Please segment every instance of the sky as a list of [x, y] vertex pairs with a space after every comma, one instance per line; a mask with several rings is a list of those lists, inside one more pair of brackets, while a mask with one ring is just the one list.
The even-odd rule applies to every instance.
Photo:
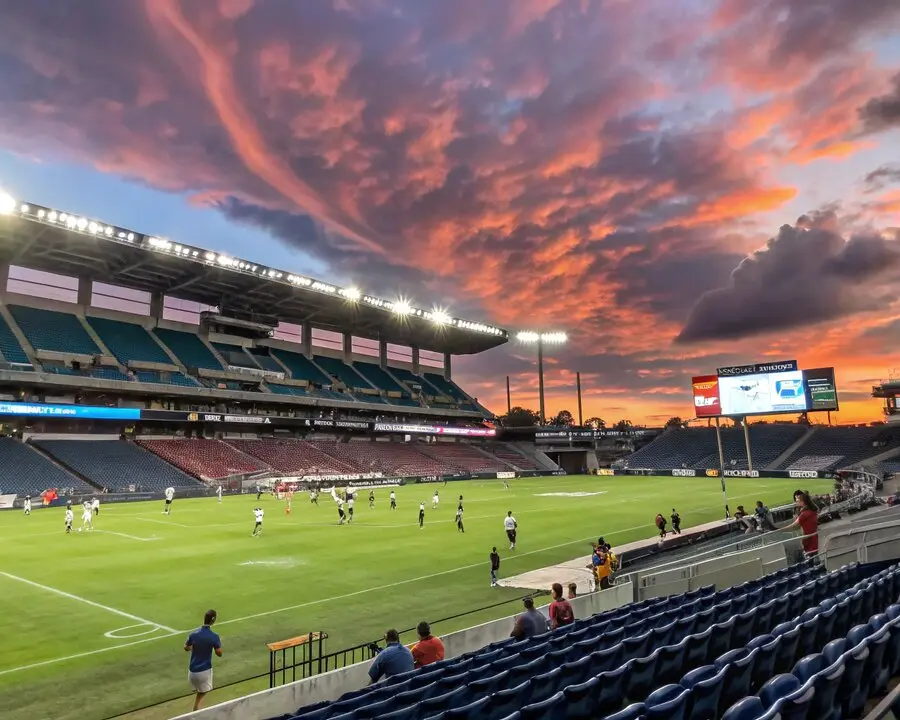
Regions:
[[[835, 366], [842, 407], [835, 422], [877, 421], [882, 415], [870, 389], [900, 367], [900, 7], [896, 0], [85, 0], [33, 0], [0, 5], [0, 186], [17, 197], [348, 285], [508, 328], [568, 332], [569, 342], [546, 356], [547, 413], [575, 408], [575, 372], [581, 372], [585, 416], [658, 425], [671, 416], [693, 417], [689, 378], [728, 364], [795, 359], [804, 367]], [[534, 349], [513, 343], [481, 355], [454, 359], [454, 378], [492, 409], [505, 411], [505, 375], [511, 378], [513, 405], [538, 406]]]

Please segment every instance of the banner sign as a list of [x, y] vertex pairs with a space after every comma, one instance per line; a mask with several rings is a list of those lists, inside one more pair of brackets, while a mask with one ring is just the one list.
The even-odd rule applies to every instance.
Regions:
[[725, 470], [724, 474], [726, 478], [727, 477], [756, 478], [760, 477], [759, 471], [753, 470]]
[[705, 473], [707, 477], [719, 477], [720, 474], [718, 469], [706, 469]]
[[392, 423], [375, 423], [374, 432], [413, 434], [423, 434], [457, 436], [474, 437], [492, 437], [496, 435], [496, 429], [480, 427], [458, 427]]
[[718, 368], [716, 373], [720, 377], [729, 377], [745, 375], [776, 373], [792, 371], [798, 371], [797, 360], [790, 360], [771, 363], [755, 364], [749, 365]]
[[496, 477], [499, 479], [512, 479], [516, 477], [516, 473], [509, 471], [501, 471], [496, 473]]
[[541, 429], [536, 431], [535, 436], [535, 440], [571, 439], [575, 440], [580, 439], [588, 440], [593, 439], [627, 437], [641, 437], [647, 435], [655, 435], [662, 431], [660, 428], [644, 428], [625, 431], [607, 430], [567, 429]]
[[0, 415], [93, 419], [126, 420], [140, 420], [141, 412], [140, 408], [126, 408], [80, 405], [61, 405], [37, 403], [11, 402], [0, 402]]
[[788, 474], [790, 478], [815, 479], [820, 478], [819, 472], [814, 470], [789, 470]]
[[718, 376], [714, 375], [705, 375], [692, 378], [692, 388], [696, 417], [714, 417], [721, 414], [721, 408], [719, 390]]
[[696, 477], [696, 470], [692, 469], [673, 469], [671, 472], [673, 476], [684, 477]]

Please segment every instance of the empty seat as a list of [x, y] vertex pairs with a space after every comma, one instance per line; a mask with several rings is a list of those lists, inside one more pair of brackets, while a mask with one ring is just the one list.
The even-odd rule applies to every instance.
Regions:
[[140, 439], [136, 441], [143, 447], [192, 476], [204, 480], [214, 480], [258, 471], [266, 468], [263, 463], [240, 452], [223, 442], [209, 439]]
[[154, 339], [146, 328], [138, 324], [98, 317], [90, 317], [86, 319], [104, 344], [122, 364], [126, 365], [132, 360], [172, 365], [172, 361], [162, 348]]
[[99, 355], [101, 351], [82, 325], [80, 319], [74, 314], [23, 306], [10, 305], [9, 310], [18, 325], [34, 349], [65, 353], [91, 355]]
[[153, 332], [169, 349], [187, 369], [195, 368], [218, 370], [223, 370], [222, 366], [197, 334], [165, 328], [157, 327]]
[[65, 488], [72, 488], [74, 492], [90, 494], [96, 492], [96, 488], [62, 469], [28, 445], [11, 438], [0, 438], [0, 490], [4, 494], [12, 494], [37, 496], [45, 490], [53, 488], [61, 492]]

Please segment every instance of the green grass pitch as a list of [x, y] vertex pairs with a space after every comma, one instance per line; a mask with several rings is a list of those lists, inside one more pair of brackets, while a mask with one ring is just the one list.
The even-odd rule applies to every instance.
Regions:
[[[217, 686], [267, 671], [267, 643], [315, 630], [328, 632], [327, 652], [379, 638], [388, 627], [405, 628], [523, 595], [523, 590], [489, 587], [488, 553], [495, 544], [502, 554], [501, 578], [589, 554], [589, 540], [603, 534], [614, 546], [654, 535], [654, 514], [679, 509], [686, 527], [723, 517], [720, 480], [706, 478], [569, 476], [513, 480], [508, 490], [497, 480], [397, 487], [398, 510], [388, 510], [388, 489], [376, 489], [376, 509], [369, 510], [366, 490], [357, 495], [355, 523], [338, 528], [335, 504], [323, 493], [316, 508], [302, 492], [295, 495], [293, 513], [286, 516], [283, 503], [268, 495], [259, 502], [266, 511], [263, 536], [252, 538], [254, 495], [174, 501], [172, 516], [161, 515], [163, 502], [103, 505], [93, 533], [64, 534], [63, 509], [38, 509], [28, 518], [19, 510], [0, 513], [0, 694], [3, 719], [66, 718], [98, 720], [187, 693], [187, 656], [181, 648], [187, 632], [200, 624], [205, 609], [216, 608], [225, 656], [214, 663]], [[772, 505], [789, 502], [797, 480], [729, 479], [728, 490], [731, 508], [761, 499]], [[434, 632], [443, 634], [518, 611], [512, 604], [437, 625]], [[190, 700], [181, 699], [127, 716], [133, 720], [166, 718], [190, 709]], [[209, 705], [268, 686], [265, 678], [211, 693]], [[508, 552], [501, 520], [511, 508], [520, 523], [517, 551]], [[459, 494], [465, 495], [465, 535], [457, 534], [453, 520]], [[426, 501], [425, 528], [418, 529], [418, 502]], [[432, 512], [430, 499], [436, 486], [441, 492], [440, 508]], [[828, 481], [806, 482], [810, 491], [827, 491]]]

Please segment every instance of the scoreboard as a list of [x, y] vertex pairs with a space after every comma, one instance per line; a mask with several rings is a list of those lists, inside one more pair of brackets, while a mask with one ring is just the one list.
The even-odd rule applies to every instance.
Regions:
[[692, 377], [692, 392], [696, 417], [737, 417], [741, 416], [838, 410], [839, 406], [833, 367], [799, 370], [795, 360], [718, 368], [716, 374]]

